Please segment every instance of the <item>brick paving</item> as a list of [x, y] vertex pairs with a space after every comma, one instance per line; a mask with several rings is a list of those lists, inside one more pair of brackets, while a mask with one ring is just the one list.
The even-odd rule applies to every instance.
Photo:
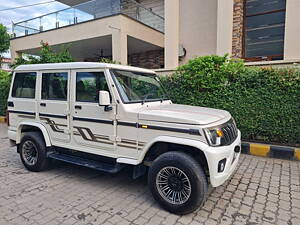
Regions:
[[9, 148], [4, 125], [0, 125], [0, 224], [6, 225], [15, 224], [19, 225], [34, 224], [103, 224], [107, 225], [116, 224], [124, 225], [129, 224], [164, 224], [168, 225], [175, 224], [188, 224], [192, 225], [207, 224], [246, 224], [250, 225], [259, 224], [300, 225], [300, 162], [256, 157], [247, 155], [241, 155], [239, 166], [233, 177], [223, 185], [212, 190], [203, 208], [191, 214], [183, 216], [174, 215], [162, 210], [152, 198], [148, 190], [145, 178], [134, 180], [130, 179], [130, 171], [125, 171], [116, 175], [112, 175], [72, 165], [56, 162], [54, 166], [48, 171], [37, 173], [28, 172], [23, 166], [15, 148]]

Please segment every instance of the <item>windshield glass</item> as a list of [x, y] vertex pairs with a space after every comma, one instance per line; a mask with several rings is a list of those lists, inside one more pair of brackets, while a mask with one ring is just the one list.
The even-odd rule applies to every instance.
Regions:
[[111, 70], [115, 83], [124, 103], [131, 103], [144, 102], [153, 101], [164, 100], [168, 99], [162, 86], [160, 82], [158, 77], [154, 74], [138, 72], [119, 70]]

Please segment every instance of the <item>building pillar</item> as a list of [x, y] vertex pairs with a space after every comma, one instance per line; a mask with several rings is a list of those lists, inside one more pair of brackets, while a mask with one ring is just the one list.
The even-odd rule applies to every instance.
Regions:
[[179, 1], [181, 0], [165, 0], [165, 53], [164, 51], [165, 57], [165, 68], [168, 69], [175, 69], [179, 64], [179, 10]]
[[223, 55], [227, 54], [231, 55], [232, 53], [232, 46], [233, 26], [233, 4], [234, 6], [233, 0], [218, 0], [218, 4], [217, 25], [217, 47], [216, 54], [219, 55]]
[[11, 57], [11, 62], [14, 63], [15, 63], [16, 58], [21, 58], [22, 57], [22, 53], [20, 52], [18, 52], [14, 50], [12, 48], [10, 49]]
[[300, 16], [300, 1], [298, 0], [287, 0], [286, 3], [286, 14], [285, 29], [284, 50], [284, 60], [299, 60], [300, 58], [300, 46], [299, 42], [300, 38], [300, 22], [299, 24]]
[[233, 19], [232, 38], [232, 47], [231, 56], [235, 58], [243, 58], [244, 56], [244, 49], [243, 51], [244, 46], [243, 42], [244, 18], [244, 5], [245, 1], [243, 0], [234, 0], [233, 3]]
[[119, 30], [115, 30], [112, 35], [112, 56], [113, 60], [119, 62], [123, 65], [127, 65], [128, 63], [128, 59], [127, 34], [121, 30], [117, 29]]

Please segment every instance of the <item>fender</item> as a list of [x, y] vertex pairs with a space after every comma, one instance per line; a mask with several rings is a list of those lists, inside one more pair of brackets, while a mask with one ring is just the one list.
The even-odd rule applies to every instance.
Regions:
[[42, 132], [45, 142], [46, 146], [49, 147], [51, 146], [51, 141], [48, 133], [46, 128], [40, 123], [36, 122], [21, 122], [18, 127], [17, 130], [16, 140], [16, 144], [19, 144], [21, 141], [21, 134], [22, 126], [26, 125], [36, 127]]
[[143, 160], [146, 154], [153, 145], [158, 142], [165, 142], [175, 144], [179, 144], [197, 148], [198, 149], [204, 153], [207, 159], [206, 150], [209, 146], [201, 141], [184, 138], [167, 136], [159, 136], [157, 137], [156, 137], [146, 144], [142, 150], [142, 151], [139, 156], [138, 163], [142, 163]]

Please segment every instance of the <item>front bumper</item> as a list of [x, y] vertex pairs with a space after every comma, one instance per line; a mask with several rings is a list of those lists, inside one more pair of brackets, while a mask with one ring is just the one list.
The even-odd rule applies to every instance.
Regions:
[[[205, 152], [205, 153], [208, 163], [210, 177], [210, 181], [212, 186], [215, 187], [222, 185], [233, 173], [234, 171], [237, 166], [241, 150], [241, 135], [240, 131], [238, 131], [238, 135], [236, 139], [232, 144], [228, 146], [214, 147], [208, 147]], [[219, 162], [224, 159], [226, 159], [226, 163], [223, 172], [218, 172], [218, 166]], [[239, 153], [235, 153], [234, 149], [238, 146], [240, 148], [240, 152]]]

